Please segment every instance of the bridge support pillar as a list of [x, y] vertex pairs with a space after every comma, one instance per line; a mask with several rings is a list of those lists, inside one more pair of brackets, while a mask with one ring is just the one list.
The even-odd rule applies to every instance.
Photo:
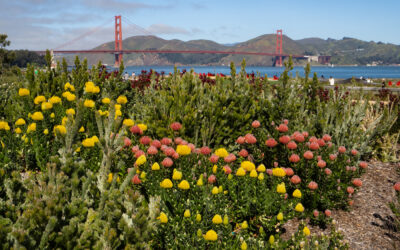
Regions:
[[[122, 29], [121, 16], [119, 15], [120, 16], [115, 16], [115, 50], [118, 51], [122, 51]], [[122, 52], [115, 54], [115, 66], [118, 68], [122, 60], [123, 56]]]
[[[282, 54], [283, 42], [283, 38], [282, 29], [278, 30], [277, 29], [276, 46], [276, 54]], [[277, 56], [275, 62], [275, 66], [277, 67], [281, 67], [283, 66], [282, 61], [282, 56]]]

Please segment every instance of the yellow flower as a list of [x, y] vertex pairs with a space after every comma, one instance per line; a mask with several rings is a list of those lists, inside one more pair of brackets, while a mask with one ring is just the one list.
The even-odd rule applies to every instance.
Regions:
[[117, 99], [117, 103], [122, 104], [126, 104], [127, 103], [127, 99], [126, 96], [119, 96]]
[[283, 181], [282, 183], [277, 185], [277, 191], [278, 193], [282, 193], [282, 194], [286, 193], [285, 183]]
[[221, 184], [218, 188], [218, 192], [221, 193], [223, 192], [223, 187]]
[[40, 102], [45, 102], [46, 100], [47, 99], [43, 96], [37, 96], [36, 98], [35, 96], [34, 102], [36, 105], [42, 103]]
[[215, 241], [219, 238], [218, 237], [217, 233], [213, 230], [209, 230], [204, 236], [204, 239], [208, 241]]
[[258, 176], [257, 172], [254, 168], [252, 171], [251, 169], [250, 176], [250, 177], [255, 178], [259, 177]]
[[140, 166], [147, 162], [146, 156], [144, 155], [142, 155], [138, 157], [135, 163], [137, 166]]
[[146, 131], [147, 129], [147, 125], [143, 124], [139, 124], [137, 125], [142, 131]]
[[19, 118], [15, 123], [16, 127], [17, 126], [25, 125], [26, 123], [24, 119], [23, 118]]
[[161, 212], [159, 217], [157, 218], [159, 218], [161, 223], [166, 224], [168, 222], [168, 218], [166, 214], [163, 212]]
[[269, 238], [269, 242], [270, 244], [274, 244], [275, 240], [274, 236], [272, 234]]
[[110, 98], [103, 98], [102, 101], [103, 104], [109, 104], [111, 102]]
[[223, 222], [224, 225], [228, 225], [229, 223], [229, 219], [227, 215], [224, 215]]
[[182, 177], [182, 172], [175, 169], [174, 168], [173, 175], [172, 179], [175, 180], [180, 180]]
[[61, 135], [65, 135], [67, 131], [65, 126], [63, 125], [56, 125], [54, 128], [54, 133], [56, 133], [58, 131]]
[[53, 113], [51, 113], [50, 117], [53, 118], [55, 118], [55, 114]]
[[76, 148], [75, 152], [79, 153], [81, 150], [81, 148], [79, 147], [77, 148]]
[[95, 102], [92, 100], [86, 99], [84, 102], [84, 106], [90, 108], [94, 108], [95, 106]]
[[49, 133], [48, 129], [46, 129], [42, 132], [46, 135]]
[[109, 111], [105, 111], [103, 112], [102, 110], [98, 110], [98, 111], [101, 117], [102, 116], [108, 116], [109, 115]]
[[123, 121], [123, 125], [128, 126], [126, 127], [130, 127], [134, 126], [135, 123], [134, 122], [132, 119], [124, 119]]
[[50, 98], [49, 101], [50, 103], [54, 104], [61, 103], [61, 98], [57, 96], [54, 96]]
[[258, 176], [258, 180], [262, 181], [263, 179], [264, 181], [264, 173], [260, 173]]
[[113, 174], [111, 173], [109, 173], [107, 182], [110, 183], [112, 182], [113, 178]]
[[199, 186], [203, 186], [204, 185], [203, 180], [203, 175], [200, 175], [200, 177], [197, 182], [196, 185]]
[[93, 139], [91, 138], [86, 138], [88, 139], [84, 139], [82, 142], [82, 145], [85, 147], [94, 147], [95, 143]]
[[30, 93], [29, 89], [24, 88], [20, 88], [18, 92], [19, 96], [22, 96], [20, 97], [25, 96], [26, 96], [30, 94]]
[[260, 172], [265, 172], [266, 170], [266, 169], [264, 165], [265, 164], [261, 164], [257, 167], [257, 171]]
[[183, 156], [184, 155], [189, 155], [191, 152], [191, 148], [189, 146], [185, 145], [178, 145], [176, 151], [179, 155]]
[[303, 232], [306, 236], [310, 235], [310, 231], [309, 228], [305, 226], [303, 230]]
[[217, 214], [213, 217], [212, 222], [215, 224], [221, 224], [222, 222], [222, 217], [218, 214]]
[[303, 212], [304, 210], [304, 208], [302, 204], [300, 203], [298, 203], [295, 208], [296, 211], [299, 212]]
[[184, 213], [184, 217], [187, 218], [191, 216], [190, 210], [188, 209], [186, 209]]
[[42, 110], [45, 111], [43, 110], [48, 110], [52, 108], [53, 108], [53, 104], [50, 102], [42, 102], [41, 107]]
[[155, 171], [160, 170], [160, 166], [157, 162], [153, 164], [151, 168], [154, 172]]
[[168, 179], [165, 179], [160, 183], [160, 187], [165, 188], [172, 188], [173, 186], [173, 184], [171, 180], [167, 178]]
[[255, 170], [255, 166], [254, 163], [253, 163], [249, 161], [245, 161], [241, 162], [241, 167], [247, 171], [250, 171]]
[[203, 219], [202, 218], [200, 214], [197, 214], [196, 217], [196, 221], [199, 222]]
[[301, 198], [302, 196], [301, 191], [298, 189], [297, 189], [293, 192], [292, 196], [296, 198]]
[[218, 187], [214, 186], [212, 190], [212, 194], [216, 195], [217, 193], [218, 195], [219, 191]]
[[61, 124], [64, 126], [65, 126], [68, 120], [68, 118], [67, 117], [63, 117], [62, 120]]
[[229, 155], [229, 154], [225, 148], [220, 148], [216, 150], [215, 153], [216, 155], [222, 158], [223, 158]]
[[82, 132], [80, 133], [85, 132], [85, 130], [83, 126], [81, 126], [81, 129], [80, 127], [79, 132]]
[[202, 236], [202, 231], [203, 230], [199, 229], [197, 231], [197, 235], [200, 239]]
[[121, 109], [121, 105], [120, 104], [116, 104], [114, 105], [115, 109], [116, 110], [120, 110]]
[[116, 119], [120, 116], [122, 116], [122, 112], [120, 110], [116, 110], [115, 113], [115, 119]]
[[72, 91], [75, 91], [75, 89], [73, 85], [71, 85], [68, 81], [64, 86], [64, 90], [68, 90], [68, 89]]
[[89, 81], [85, 83], [85, 87], [92, 86], [94, 86], [94, 83], [91, 81]]
[[71, 94], [70, 92], [70, 94], [66, 96], [66, 99], [69, 101], [74, 101], [76, 97], [75, 94]]
[[217, 173], [217, 169], [218, 167], [219, 166], [215, 165], [213, 167], [213, 172], [214, 174]]
[[273, 171], [272, 169], [273, 176], [282, 177], [284, 177], [286, 174], [285, 170], [282, 168], [273, 168]]
[[144, 172], [141, 172], [140, 177], [141, 180], [142, 178], [143, 182], [146, 178], [146, 172], [142, 171]]
[[248, 228], [248, 224], [247, 221], [244, 221], [241, 226], [243, 230], [244, 229], [247, 229]]
[[95, 88], [94, 84], [87, 84], [86, 82], [85, 91], [85, 92], [90, 93], [94, 93], [94, 88]]
[[188, 190], [190, 187], [189, 183], [187, 182], [189, 181], [183, 180], [178, 184], [178, 187], [179, 189]]
[[245, 176], [246, 172], [244, 169], [245, 168], [240, 167], [237, 171], [236, 174], [236, 176]]
[[66, 110], [66, 114], [69, 115], [75, 115], [75, 110], [73, 108], [69, 108], [71, 109]]
[[228, 180], [231, 180], [233, 177], [233, 175], [231, 174], [228, 175]]
[[282, 221], [284, 217], [283, 218], [283, 214], [281, 211], [279, 214], [278, 212], [277, 219], [280, 221]]
[[18, 126], [15, 130], [16, 135], [17, 134], [21, 134], [22, 132], [22, 131]]
[[40, 121], [44, 119], [42, 112], [35, 112], [34, 114], [33, 112], [32, 119], [36, 121]]
[[241, 245], [241, 250], [247, 250], [247, 246], [248, 247], [246, 242], [244, 240], [243, 243]]
[[95, 135], [96, 136], [92, 136], [92, 141], [93, 139], [94, 143], [98, 143], [99, 142], [99, 138]]
[[36, 131], [36, 123], [33, 123], [29, 124], [27, 129], [27, 133]]
[[4, 130], [9, 131], [10, 130], [10, 126], [9, 126], [8, 122], [3, 122], [2, 121], [3, 125], [0, 125], [1, 128], [2, 126]]

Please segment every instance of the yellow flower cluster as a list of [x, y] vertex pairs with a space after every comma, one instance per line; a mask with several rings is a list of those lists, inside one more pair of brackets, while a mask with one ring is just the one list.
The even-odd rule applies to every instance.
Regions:
[[36, 121], [40, 121], [44, 119], [43, 114], [40, 112], [36, 112], [32, 114], [32, 119]]
[[146, 131], [147, 129], [147, 125], [143, 124], [139, 124], [137, 125], [142, 131]]
[[81, 133], [85, 132], [85, 129], [82, 125], [78, 132], [82, 132]]
[[43, 111], [52, 109], [53, 108], [53, 104], [50, 102], [42, 102], [41, 107], [41, 108]]
[[294, 190], [294, 191], [292, 195], [293, 197], [297, 198], [301, 198], [302, 196], [301, 191], [298, 189]]
[[222, 217], [218, 214], [217, 214], [213, 217], [212, 222], [215, 224], [221, 224], [222, 222]]
[[67, 91], [65, 92], [63, 92], [62, 97], [66, 98], [68, 101], [74, 101], [76, 98], [75, 94], [70, 93], [72, 92]]
[[123, 121], [123, 125], [127, 126], [125, 127], [130, 127], [134, 126], [135, 123], [134, 122], [132, 119], [124, 119]]
[[19, 118], [15, 123], [16, 126], [21, 126], [26, 124], [26, 122], [23, 118]]
[[282, 168], [273, 168], [272, 171], [273, 176], [282, 177], [284, 177], [286, 174], [285, 170]]
[[64, 85], [64, 90], [69, 90], [73, 92], [75, 91], [75, 87], [68, 82]]
[[102, 116], [108, 116], [109, 115], [109, 111], [105, 111], [99, 110], [98, 111], [101, 117]]
[[187, 218], [188, 218], [192, 215], [191, 214], [189, 209], [186, 209], [184, 213], [184, 217]]
[[217, 233], [213, 230], [209, 230], [204, 236], [204, 239], [208, 241], [215, 241], [219, 238], [218, 237]]
[[236, 175], [237, 176], [245, 176], [246, 174], [246, 172], [244, 168], [241, 167], [237, 170]]
[[299, 212], [303, 212], [304, 210], [304, 208], [302, 204], [300, 203], [298, 203], [295, 208], [295, 211]]
[[172, 179], [175, 180], [180, 180], [182, 177], [182, 172], [175, 169], [174, 168], [173, 173]]
[[94, 147], [97, 142], [99, 142], [99, 140], [97, 136], [93, 136], [90, 138], [85, 139], [82, 141], [82, 145], [85, 147]]
[[225, 148], [220, 148], [216, 150], [215, 153], [217, 156], [223, 158], [229, 155], [229, 154]]
[[179, 155], [183, 156], [184, 155], [189, 155], [191, 152], [191, 148], [189, 146], [185, 145], [178, 145], [176, 151]]
[[167, 178], [168, 179], [165, 179], [160, 183], [160, 187], [165, 188], [172, 188], [173, 186], [173, 184], [171, 180]]
[[49, 101], [50, 103], [55, 104], [61, 103], [61, 98], [57, 96], [54, 96], [50, 98]]
[[260, 172], [265, 172], [266, 170], [265, 165], [264, 164], [260, 164], [257, 168], [257, 171]]
[[249, 161], [245, 161], [241, 162], [241, 167], [247, 171], [250, 171], [255, 170], [255, 166], [254, 163], [253, 163]]
[[282, 193], [282, 194], [286, 193], [285, 183], [283, 181], [282, 183], [277, 185], [277, 191], [278, 193]]
[[8, 123], [4, 121], [0, 121], [0, 130], [6, 130], [6, 131], [10, 130], [9, 124]]
[[75, 110], [73, 108], [69, 108], [71, 109], [66, 110], [66, 114], [69, 115], [75, 115]]
[[15, 130], [16, 135], [17, 134], [21, 134], [22, 132], [22, 131], [18, 126]]
[[63, 125], [56, 125], [54, 128], [53, 132], [56, 134], [57, 132], [61, 134], [61, 135], [65, 135], [67, 132], [66, 127]]
[[85, 84], [85, 92], [90, 93], [96, 94], [100, 92], [100, 88], [98, 86], [94, 86], [96, 85], [92, 82], [91, 81], [87, 82]]
[[46, 98], [43, 96], [37, 96], [36, 98], [35, 96], [34, 103], [37, 105], [41, 103], [46, 101]]
[[117, 103], [122, 104], [126, 104], [127, 102], [127, 97], [125, 96], [119, 96], [117, 99]]
[[104, 104], [109, 104], [111, 102], [110, 98], [106, 98], [108, 97], [104, 98], [103, 97], [102, 102]]
[[95, 106], [95, 102], [93, 100], [87, 99], [84, 101], [84, 106], [90, 108], [94, 108]]
[[164, 224], [168, 223], [168, 219], [167, 215], [163, 212], [161, 212], [159, 217], [157, 218], [161, 221], [160, 222]]
[[310, 232], [309, 228], [305, 226], [303, 230], [303, 232], [306, 236], [310, 235], [311, 232]]
[[178, 188], [183, 190], [187, 190], [190, 189], [190, 184], [187, 182], [189, 181], [183, 180], [178, 184]]
[[151, 166], [151, 169], [154, 171], [160, 170], [160, 166], [157, 162], [155, 163]]
[[28, 133], [36, 131], [36, 126], [37, 128], [36, 123], [32, 123], [28, 125], [27, 132]]
[[135, 163], [137, 166], [144, 165], [142, 164], [146, 163], [147, 159], [146, 159], [145, 155], [142, 155], [138, 157]]
[[24, 88], [20, 88], [18, 92], [19, 96], [23, 97], [24, 96], [28, 96], [30, 93], [29, 89]]

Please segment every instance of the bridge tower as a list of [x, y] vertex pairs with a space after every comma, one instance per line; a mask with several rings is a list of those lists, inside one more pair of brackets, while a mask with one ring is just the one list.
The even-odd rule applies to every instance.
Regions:
[[[122, 28], [121, 19], [121, 15], [117, 16], [115, 16], [115, 50], [118, 51], [122, 51]], [[122, 52], [115, 54], [115, 66], [118, 68], [122, 60], [123, 56]]]
[[[283, 49], [283, 38], [282, 29], [278, 30], [277, 29], [276, 46], [276, 54], [282, 54]], [[283, 66], [282, 61], [282, 56], [277, 56], [275, 62], [275, 66], [277, 67], [281, 67]]]

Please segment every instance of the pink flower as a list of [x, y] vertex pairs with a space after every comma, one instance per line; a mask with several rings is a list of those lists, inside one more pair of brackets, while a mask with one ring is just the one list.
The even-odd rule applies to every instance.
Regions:
[[252, 122], [252, 126], [253, 128], [257, 128], [260, 127], [260, 122], [257, 120], [256, 120]]
[[312, 190], [314, 190], [318, 188], [318, 184], [316, 182], [312, 181], [308, 184], [308, 188]]
[[237, 138], [239, 139], [236, 140], [236, 143], [240, 144], [244, 144], [245, 142], [245, 138], [241, 136]]
[[272, 169], [267, 169], [266, 171], [268, 175], [272, 176], [273, 172]]
[[179, 158], [179, 154], [176, 152], [174, 152], [173, 156], [172, 154], [173, 159], [178, 159]]
[[175, 131], [177, 131], [181, 129], [182, 125], [178, 122], [175, 122], [171, 124], [170, 127], [172, 129]]
[[169, 147], [163, 144], [162, 146], [161, 144], [161, 149], [165, 154], [165, 150]]
[[132, 126], [130, 129], [131, 133], [136, 134], [141, 134], [139, 135], [143, 134], [143, 131], [136, 125]]
[[303, 155], [305, 159], [309, 160], [313, 159], [313, 153], [310, 151], [306, 151]]
[[131, 144], [131, 140], [127, 137], [125, 137], [124, 140], [124, 147], [129, 147]]
[[293, 176], [294, 174], [294, 172], [292, 168], [286, 168], [284, 169], [287, 176]]
[[153, 140], [151, 143], [151, 145], [157, 148], [158, 150], [160, 148], [162, 144], [161, 143], [159, 140]]
[[302, 134], [306, 139], [309, 135], [310, 134], [306, 131], [303, 131]]
[[318, 141], [318, 139], [314, 136], [310, 137], [309, 140], [310, 143], [313, 142], [317, 143]]
[[268, 139], [265, 143], [267, 145], [265, 146], [271, 147], [271, 148], [276, 146], [277, 144], [276, 140], [273, 138]]
[[131, 150], [133, 152], [131, 153], [135, 153], [139, 150], [139, 146], [137, 145], [135, 146], [133, 146]]
[[147, 151], [148, 154], [150, 155], [154, 155], [158, 153], [158, 149], [154, 146], [150, 146]]
[[244, 158], [248, 156], [248, 151], [246, 149], [242, 149], [239, 153], [239, 157], [240, 156]]
[[161, 144], [169, 146], [167, 145], [170, 145], [172, 142], [173, 141], [169, 138], [164, 137], [161, 141]]
[[319, 144], [316, 142], [311, 142], [309, 146], [309, 149], [314, 150], [318, 150], [319, 148]]
[[164, 167], [171, 167], [173, 164], [173, 160], [171, 158], [167, 157], [166, 158], [165, 157], [161, 163]]
[[218, 162], [219, 158], [220, 157], [214, 154], [212, 154], [210, 158], [209, 157], [210, 162], [214, 164]]
[[400, 182], [396, 182], [393, 187], [396, 191], [400, 191]]
[[317, 142], [320, 147], [326, 146], [325, 145], [325, 141], [322, 139], [318, 139]]
[[207, 155], [211, 153], [211, 149], [209, 147], [205, 146], [203, 146], [200, 150], [201, 154], [203, 155]]
[[317, 164], [318, 167], [322, 168], [326, 167], [326, 162], [322, 160], [319, 160]]
[[178, 138], [175, 138], [174, 142], [176, 143], [174, 144], [180, 145], [182, 143], [183, 139], [181, 137], [177, 137]]
[[350, 166], [346, 166], [346, 171], [350, 171], [351, 169], [351, 167]]
[[352, 181], [353, 185], [357, 187], [361, 187], [362, 185], [362, 181], [361, 180], [357, 178], [358, 179], [355, 179]]
[[327, 147], [330, 148], [333, 146], [333, 143], [329, 141], [328, 143], [327, 141]]
[[135, 154], [135, 158], [138, 158], [142, 155], [146, 155], [145, 154], [142, 150], [138, 150]]
[[365, 161], [359, 163], [359, 167], [363, 168], [363, 169], [367, 168], [368, 165], [367, 162], [363, 162]]
[[332, 173], [332, 172], [329, 168], [325, 168], [325, 170], [324, 170], [326, 175], [331, 175]]
[[257, 141], [256, 137], [254, 135], [250, 134], [246, 134], [245, 137], [245, 141], [249, 144], [255, 144]]
[[225, 174], [228, 174], [226, 175], [230, 174], [232, 172], [231, 168], [227, 165], [226, 165], [223, 167]]
[[323, 135], [322, 139], [326, 142], [332, 141], [331, 140], [331, 136], [327, 134]]
[[282, 133], [284, 133], [288, 131], [288, 126], [285, 124], [280, 124], [278, 128], [277, 126], [277, 130]]
[[346, 148], [344, 146], [340, 146], [338, 150], [340, 154], [341, 153], [342, 154], [346, 152]]
[[229, 154], [229, 155], [224, 158], [224, 160], [226, 163], [230, 163], [236, 160], [236, 156], [232, 153]]
[[354, 192], [354, 188], [349, 186], [348, 188], [347, 186], [347, 191], [349, 194], [353, 194]]
[[132, 178], [131, 182], [136, 185], [141, 184], [141, 181], [138, 174], [137, 174]]
[[144, 136], [140, 138], [139, 142], [144, 145], [147, 145], [151, 143], [151, 138], [147, 136]]
[[180, 144], [183, 145], [188, 145], [188, 142], [186, 140], [182, 140]]
[[175, 150], [171, 147], [169, 147], [165, 149], [164, 152], [167, 156], [173, 156], [173, 155], [175, 152]]
[[283, 121], [285, 125], [288, 125], [289, 121], [288, 119], [284, 119]]
[[328, 217], [332, 216], [331, 215], [331, 210], [327, 209], [325, 211], [325, 215]]
[[208, 183], [212, 184], [216, 182], [216, 176], [213, 174], [209, 176], [208, 179]]
[[319, 211], [315, 210], [313, 212], [314, 217], [318, 217], [319, 215]]
[[283, 135], [285, 136], [281, 136], [279, 139], [279, 142], [283, 144], [288, 144], [290, 140], [290, 137], [286, 135]]
[[190, 148], [191, 148], [191, 151], [194, 151], [196, 147], [195, 146], [194, 144], [190, 143], [186, 145]]
[[356, 149], [352, 149], [351, 152], [352, 155], [355, 156], [359, 153], [358, 152]]
[[301, 178], [298, 176], [297, 175], [293, 175], [290, 180], [291, 182], [292, 183], [296, 185], [300, 183], [301, 182]]
[[335, 154], [330, 154], [329, 157], [330, 160], [333, 161], [337, 158], [337, 155]]
[[297, 148], [297, 144], [293, 141], [290, 141], [287, 145], [287, 147], [291, 150], [293, 150]]
[[300, 161], [300, 157], [296, 154], [292, 154], [289, 158], [289, 161], [293, 163], [296, 163]]

